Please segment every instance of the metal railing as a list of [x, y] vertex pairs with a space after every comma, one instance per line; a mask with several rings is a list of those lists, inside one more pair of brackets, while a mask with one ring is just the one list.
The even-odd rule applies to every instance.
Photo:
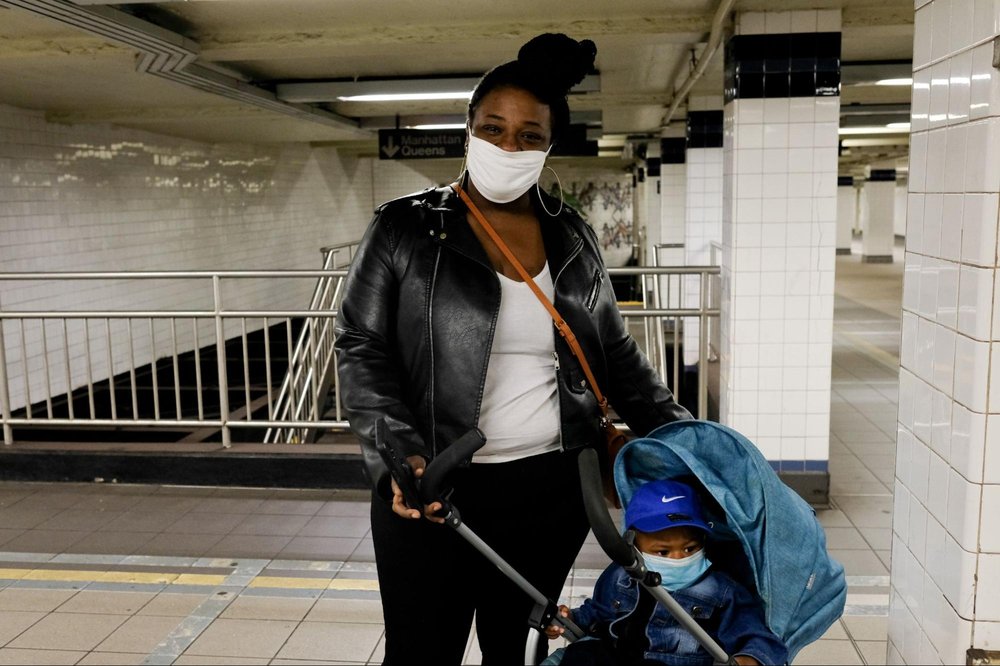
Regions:
[[[229, 308], [223, 300], [224, 284], [249, 280], [344, 279], [347, 270], [266, 270], [262, 271], [207, 271], [0, 273], [0, 282], [16, 281], [22, 284], [56, 282], [61, 286], [78, 281], [117, 281], [130, 290], [144, 281], [177, 282], [191, 293], [191, 300], [206, 299], [210, 306], [185, 310], [148, 309], [0, 310], [0, 398], [5, 444], [12, 444], [14, 427], [182, 428], [207, 433], [220, 432], [223, 446], [230, 447], [233, 431], [266, 428], [347, 428], [346, 420], [277, 419], [275, 412], [274, 370], [281, 365], [271, 347], [283, 343], [287, 359], [296, 327], [308, 318], [333, 322], [336, 310]], [[21, 378], [19, 405], [11, 401], [12, 377]], [[259, 346], [251, 356], [251, 333], [262, 330]], [[252, 380], [251, 363], [262, 369], [263, 381]], [[190, 367], [190, 377], [182, 381], [181, 360]]]
[[[181, 289], [202, 306], [183, 310], [143, 308], [0, 309], [0, 405], [5, 445], [14, 443], [14, 428], [74, 428], [186, 430], [194, 442], [218, 437], [225, 448], [238, 441], [261, 442], [270, 430], [273, 441], [305, 441], [303, 436], [326, 430], [345, 431], [349, 428], [340, 405], [332, 343], [336, 305], [347, 271], [340, 268], [323, 270], [0, 273], [0, 286], [15, 281], [22, 288], [56, 285], [62, 294], [72, 294], [81, 282], [112, 281], [128, 293], [151, 281], [159, 288]], [[711, 267], [634, 267], [610, 269], [611, 275], [658, 280], [697, 276], [703, 288], [699, 305], [690, 308], [667, 302], [625, 307], [622, 312], [627, 322], [654, 321], [654, 330], [673, 330], [674, 377], [663, 377], [676, 393], [679, 385], [679, 332], [683, 319], [698, 318], [704, 333], [707, 321], [718, 316], [718, 308], [711, 307], [710, 280], [720, 269]], [[270, 302], [276, 294], [292, 293], [281, 281], [317, 279], [309, 309], [239, 306], [259, 292], [235, 289], [235, 297], [222, 298], [228, 286], [265, 279]], [[642, 347], [666, 376], [665, 341], [658, 335], [639, 335]], [[699, 372], [697, 415], [707, 415], [707, 372]], [[285, 373], [284, 383], [275, 391], [278, 373]]]
[[[313, 316], [306, 319], [289, 362], [289, 367], [282, 384], [274, 410], [274, 419], [284, 421], [316, 421], [323, 417], [331, 385], [333, 389], [334, 420], [344, 421], [340, 398], [340, 390], [336, 367], [334, 321], [328, 317]], [[327, 276], [319, 277], [309, 306], [310, 310], [324, 312], [337, 311], [342, 295], [344, 277]], [[353, 259], [358, 241], [321, 248], [324, 270], [346, 269]], [[314, 441], [319, 432], [316, 428], [306, 429], [288, 427], [284, 428], [268, 428], [263, 441], [295, 443]]]
[[[608, 269], [611, 276], [635, 276], [641, 282], [643, 295], [651, 294], [639, 308], [624, 307], [621, 312], [627, 324], [636, 319], [642, 320], [644, 336], [636, 336], [643, 350], [675, 396], [680, 394], [680, 374], [684, 364], [681, 356], [683, 324], [685, 320], [699, 321], [699, 350], [696, 416], [701, 420], [708, 417], [708, 359], [704, 352], [707, 348], [707, 322], [719, 318], [719, 307], [710, 305], [718, 300], [713, 291], [715, 284], [712, 278], [719, 273], [719, 266], [641, 266]], [[689, 278], [697, 279], [699, 286], [698, 305], [683, 304], [682, 281]], [[672, 372], [668, 373], [668, 366], [666, 338], [669, 333]]]
[[[719, 357], [721, 346], [719, 318], [709, 319], [709, 327], [708, 342], [709, 346], [707, 360], [714, 363]], [[711, 278], [709, 307], [718, 310], [720, 307], [722, 291], [721, 286], [721, 272], [717, 271]], [[712, 265], [721, 266], [723, 247], [721, 243], [712, 240], [710, 244], [710, 260]]]
[[[683, 277], [644, 274], [640, 277], [643, 306], [659, 309], [666, 307], [683, 307]], [[657, 367], [662, 378], [666, 378], [667, 374], [665, 339], [665, 326], [668, 322], [661, 318], [644, 318], [647, 346], [647, 356]], [[654, 246], [652, 255], [653, 267], [677, 266], [665, 260], [664, 254], [681, 250], [685, 247], [683, 243], [661, 243]], [[678, 337], [678, 329], [683, 330], [683, 320], [669, 322], [674, 336], [674, 358], [673, 387], [678, 387], [680, 365]]]

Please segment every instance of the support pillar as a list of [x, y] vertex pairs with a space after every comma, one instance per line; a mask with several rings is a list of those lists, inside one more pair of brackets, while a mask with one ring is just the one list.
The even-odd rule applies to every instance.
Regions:
[[847, 176], [838, 178], [837, 200], [837, 223], [836, 254], [841, 255], [851, 255], [851, 247], [857, 212], [857, 191], [854, 185], [854, 177]]
[[[991, 663], [1000, 658], [1000, 297], [997, 255], [1000, 184], [1000, 72], [996, 67], [995, 43], [1000, 35], [1000, 2], [978, 2], [962, 12], [948, 0], [916, 1], [909, 177], [895, 481], [893, 497], [888, 664]], [[968, 659], [971, 648], [993, 652], [974, 662]]]
[[896, 240], [905, 239], [906, 227], [907, 206], [908, 184], [908, 178], [906, 172], [902, 172], [897, 170], [894, 212], [894, 236]]
[[645, 167], [646, 175], [643, 204], [646, 209], [646, 236], [645, 256], [640, 258], [640, 264], [652, 265], [655, 248], [662, 243], [662, 200], [661, 184], [662, 162], [660, 154], [660, 144], [657, 140], [646, 144]]
[[[713, 263], [712, 246], [722, 241], [723, 173], [723, 96], [695, 96], [690, 99], [686, 129], [687, 190], [684, 258], [686, 265], [708, 265]], [[691, 365], [697, 363], [699, 356], [699, 322], [691, 320], [684, 323], [684, 364]], [[685, 306], [696, 307], [700, 303], [701, 286], [697, 277], [688, 277], [685, 284]]]
[[839, 9], [782, 12], [749, 12], [738, 15], [736, 33], [726, 45], [726, 84], [722, 263], [720, 420], [749, 436], [789, 484], [814, 503], [827, 502], [837, 191], [841, 24]]
[[[660, 141], [661, 161], [660, 189], [661, 193], [660, 206], [661, 218], [660, 235], [661, 247], [656, 256], [657, 266], [684, 265], [684, 238], [686, 215], [686, 179], [685, 140], [682, 129], [670, 129]], [[665, 276], [660, 278], [661, 303], [675, 305], [681, 303], [681, 286], [676, 277]]]
[[863, 221], [862, 232], [862, 261], [868, 263], [891, 263], [893, 259], [893, 250], [895, 242], [894, 220], [896, 205], [896, 169], [871, 169], [864, 185], [867, 199], [868, 213]]
[[[685, 241], [686, 207], [686, 186], [687, 170], [685, 150], [686, 138], [682, 135], [668, 136], [661, 139], [661, 175], [660, 179], [661, 197], [661, 242], [670, 245], [683, 245]], [[661, 266], [667, 262], [661, 261]]]

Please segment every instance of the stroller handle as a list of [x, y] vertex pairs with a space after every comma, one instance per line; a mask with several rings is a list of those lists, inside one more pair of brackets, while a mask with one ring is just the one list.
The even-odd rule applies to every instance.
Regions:
[[613, 561], [627, 569], [634, 567], [638, 561], [635, 548], [621, 537], [609, 514], [602, 492], [602, 484], [596, 450], [586, 449], [579, 454], [578, 461], [583, 499], [586, 513], [595, 537], [602, 548]]
[[451, 471], [467, 462], [477, 450], [485, 444], [485, 435], [477, 428], [472, 428], [431, 460], [425, 469], [419, 484], [419, 493], [424, 504], [430, 504], [436, 501], [444, 501], [441, 496], [444, 483]]

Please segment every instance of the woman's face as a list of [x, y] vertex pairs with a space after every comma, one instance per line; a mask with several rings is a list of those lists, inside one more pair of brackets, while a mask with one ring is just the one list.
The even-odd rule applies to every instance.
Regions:
[[471, 125], [471, 131], [474, 136], [510, 152], [529, 150], [547, 151], [550, 146], [552, 138], [552, 120], [549, 106], [539, 101], [534, 95], [520, 88], [510, 87], [502, 87], [494, 90], [483, 97], [474, 113]]

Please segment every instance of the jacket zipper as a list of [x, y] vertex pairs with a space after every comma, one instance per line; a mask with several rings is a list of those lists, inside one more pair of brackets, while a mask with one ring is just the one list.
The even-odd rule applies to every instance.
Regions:
[[[430, 351], [430, 393], [431, 447], [432, 457], [437, 457], [436, 423], [434, 401], [435, 371], [435, 360], [433, 330], [433, 300], [442, 248], [438, 244], [428, 297], [428, 336]], [[442, 213], [441, 220], [441, 228], [445, 227]]]
[[[498, 289], [502, 291], [501, 284], [494, 267], [452, 245], [444, 245], [459, 255], [468, 259], [478, 264], [488, 271], [497, 285]], [[482, 401], [484, 393], [486, 377], [485, 371], [479, 387], [478, 400], [475, 412], [475, 417], [477, 426], [481, 410]], [[492, 315], [489, 337], [488, 342], [491, 349], [499, 314], [499, 303]], [[442, 212], [441, 224], [443, 230], [444, 224], [444, 213]], [[438, 247], [438, 259], [440, 258], [441, 244]], [[437, 266], [435, 263], [435, 275], [436, 277]], [[432, 357], [432, 374], [433, 372], [433, 355]], [[487, 357], [487, 366], [489, 361]]]
[[[553, 352], [555, 364], [555, 368], [557, 395], [557, 409], [559, 428], [558, 427], [560, 451], [566, 451], [563, 435], [563, 425], [561, 411], [561, 403], [562, 395], [560, 377], [561, 379], [560, 363], [557, 351]], [[579, 239], [553, 279], [553, 293], [555, 297], [556, 285], [559, 278], [569, 263], [579, 255], [583, 247], [583, 240]], [[554, 340], [559, 335], [557, 329], [553, 328], [553, 336]]]
[[553, 281], [553, 285], [554, 289], [559, 278], [570, 263], [574, 259], [579, 255], [583, 248], [583, 243], [582, 239], [578, 239], [578, 240], [557, 273]]
[[555, 379], [557, 391], [557, 398], [556, 402], [557, 408], [558, 429], [560, 450], [565, 452], [565, 447], [563, 437], [563, 432], [561, 414], [561, 405], [560, 378], [561, 374], [559, 357], [557, 352], [553, 350]]

